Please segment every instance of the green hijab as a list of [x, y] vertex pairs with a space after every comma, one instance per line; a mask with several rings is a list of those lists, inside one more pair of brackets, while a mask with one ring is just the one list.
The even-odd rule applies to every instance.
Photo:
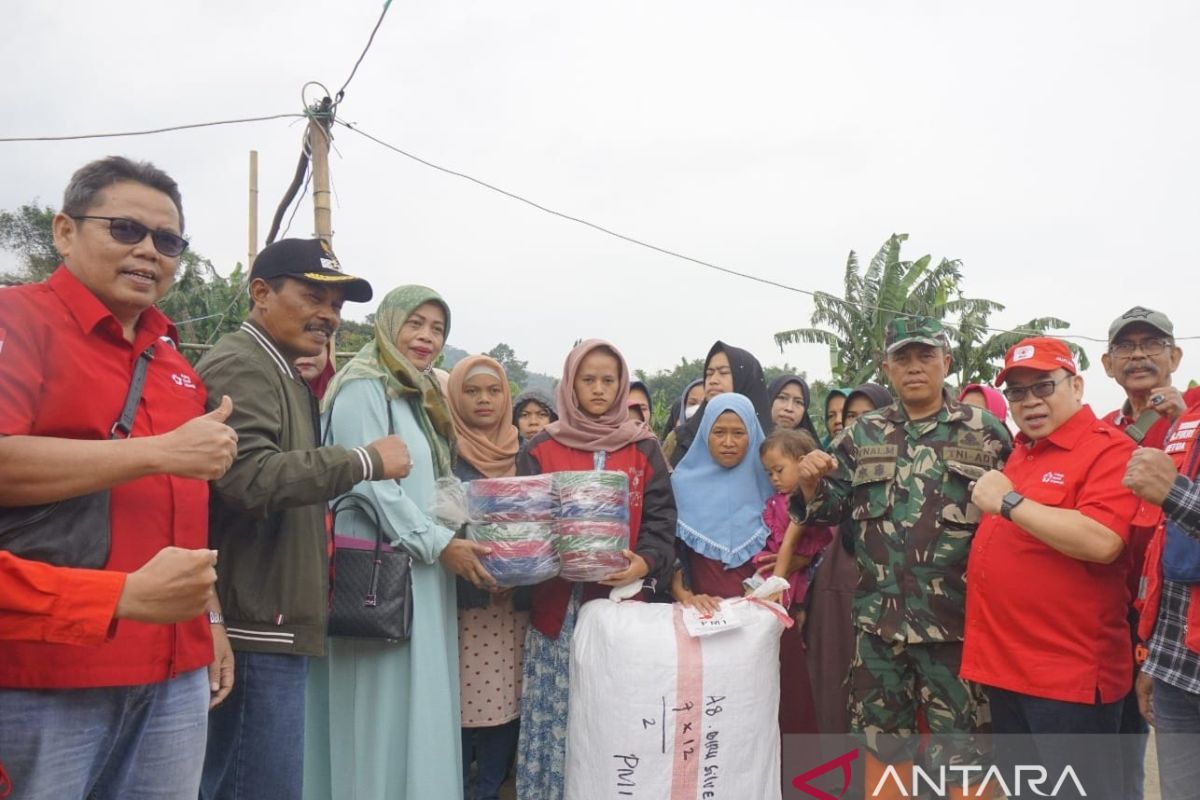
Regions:
[[325, 411], [331, 407], [333, 399], [345, 383], [360, 379], [383, 380], [389, 398], [403, 398], [408, 402], [433, 454], [435, 475], [442, 478], [451, 474], [451, 455], [455, 435], [448, 403], [432, 371], [420, 371], [396, 348], [396, 338], [406, 320], [421, 305], [432, 302], [441, 306], [446, 316], [445, 334], [450, 335], [450, 310], [440, 295], [425, 286], [407, 285], [394, 289], [382, 299], [375, 316], [375, 340], [364, 346], [346, 366], [337, 372], [328, 388], [323, 403]]

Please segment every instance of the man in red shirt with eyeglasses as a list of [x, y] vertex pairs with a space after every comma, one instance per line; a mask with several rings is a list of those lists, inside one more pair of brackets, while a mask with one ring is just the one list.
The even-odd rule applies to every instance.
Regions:
[[[53, 224], [54, 242], [64, 262], [46, 282], [0, 290], [0, 506], [32, 506], [109, 490], [111, 546], [105, 570], [134, 573], [168, 546], [200, 551], [211, 564], [214, 555], [207, 549], [208, 481], [225, 473], [236, 454], [236, 434], [223, 422], [232, 409], [227, 398], [215, 412], [205, 414], [206, 393], [197, 375], [175, 348], [176, 328], [153, 306], [170, 288], [184, 247], [181, 199], [176, 182], [152, 165], [112, 156], [86, 165], [73, 175]], [[209, 703], [227, 694], [232, 671], [208, 675], [214, 660], [214, 635], [224, 643], [222, 661], [232, 654], [222, 632], [210, 632], [210, 618], [200, 615], [176, 624], [154, 624], [127, 618], [114, 622], [101, 643], [88, 644], [82, 620], [76, 644], [66, 644], [63, 630], [30, 642], [5, 642], [0, 663], [0, 752], [16, 795], [21, 798], [108, 797], [197, 797], [205, 743]], [[144, 383], [127, 437], [113, 438], [138, 362], [147, 358]]]
[[1140, 500], [1121, 484], [1134, 443], [1116, 428], [1098, 419], [1082, 401], [1083, 382], [1067, 344], [1057, 339], [1040, 337], [1025, 339], [1009, 350], [996, 383], [1002, 386], [1020, 433], [1004, 470], [985, 473], [973, 487], [973, 501], [985, 514], [976, 534], [968, 563], [966, 626], [961, 676], [983, 685], [989, 697], [994, 733], [1015, 735], [1062, 734], [1038, 741], [1035, 749], [1024, 748], [1027, 738], [998, 736], [996, 752], [1001, 765], [1043, 764], [1054, 780], [1070, 765], [1082, 780], [1089, 796], [1122, 799], [1121, 759], [1113, 736], [1071, 753], [1072, 734], [1119, 732], [1123, 700], [1133, 680], [1127, 614], [1130, 600], [1126, 582], [1127, 561], [1121, 559]]

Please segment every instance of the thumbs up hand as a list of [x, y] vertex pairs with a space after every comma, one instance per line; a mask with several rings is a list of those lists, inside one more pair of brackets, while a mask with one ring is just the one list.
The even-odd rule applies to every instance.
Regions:
[[233, 411], [233, 404], [231, 398], [227, 395], [223, 395], [220, 403], [216, 409], [201, 417], [202, 420], [206, 418], [219, 423], [225, 423]]
[[182, 477], [206, 480], [214, 480], [222, 477], [232, 464], [237, 452], [237, 433], [225, 423], [233, 412], [233, 404], [231, 398], [225, 394], [215, 410], [189, 421], [170, 433], [157, 437], [164, 449], [165, 469], [160, 471]]

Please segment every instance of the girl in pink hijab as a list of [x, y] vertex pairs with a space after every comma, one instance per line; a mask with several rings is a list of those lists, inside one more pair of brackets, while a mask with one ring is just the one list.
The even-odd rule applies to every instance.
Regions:
[[578, 344], [567, 356], [556, 399], [559, 418], [533, 437], [517, 457], [517, 474], [530, 475], [562, 471], [603, 470], [624, 472], [629, 482], [630, 545], [624, 554], [630, 566], [612, 573], [597, 583], [571, 583], [556, 577], [534, 588], [531, 625], [526, 642], [517, 773], [518, 797], [555, 799], [563, 797], [570, 646], [580, 605], [608, 594], [609, 588], [641, 580], [652, 589], [656, 583], [668, 580], [673, 571], [676, 512], [669, 471], [651, 428], [630, 418], [627, 406], [630, 374], [624, 358], [611, 343], [593, 339]]

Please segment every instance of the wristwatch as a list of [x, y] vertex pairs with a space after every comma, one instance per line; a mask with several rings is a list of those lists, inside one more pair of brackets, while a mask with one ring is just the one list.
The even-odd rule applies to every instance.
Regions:
[[1012, 520], [1012, 511], [1027, 498], [1015, 491], [1009, 491], [1002, 499], [1000, 513], [1005, 519]]
[[224, 625], [225, 621], [222, 613], [219, 611], [208, 610], [207, 612], [209, 624], [215, 624]]

